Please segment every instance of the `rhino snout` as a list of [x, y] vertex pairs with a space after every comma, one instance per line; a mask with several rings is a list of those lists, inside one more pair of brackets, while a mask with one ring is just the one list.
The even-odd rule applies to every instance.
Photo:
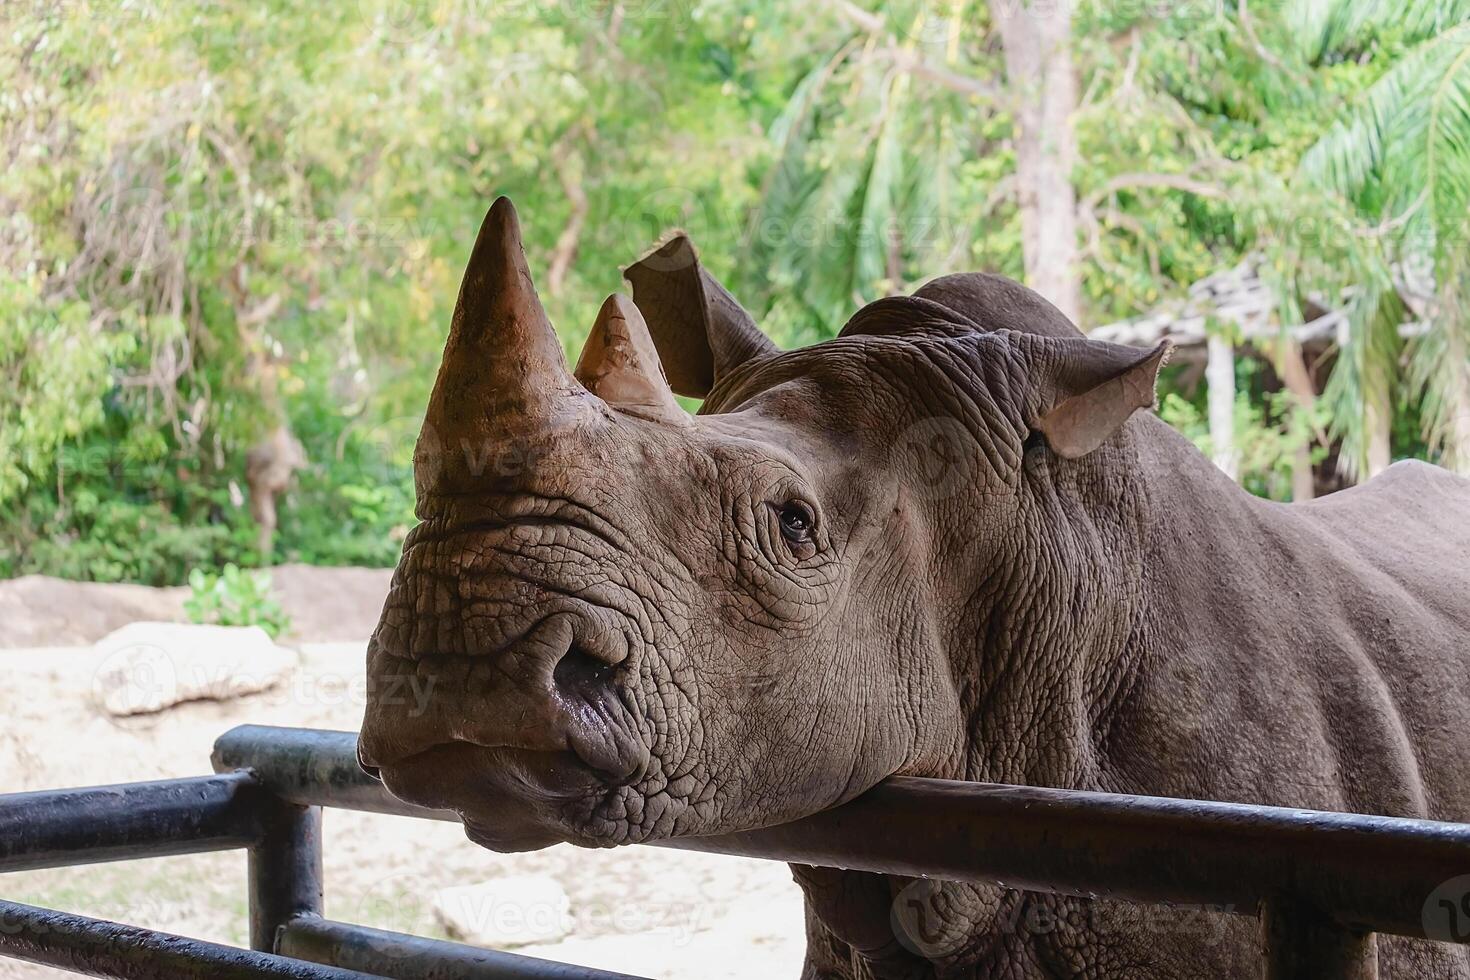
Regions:
[[[479, 657], [412, 660], [380, 651], [358, 748], [359, 766], [390, 786], [403, 783], [400, 771], [426, 765], [434, 750], [444, 745], [566, 755], [607, 783], [620, 784], [639, 774], [649, 761], [621, 688], [627, 651], [573, 614], [556, 614], [544, 620], [504, 651]], [[416, 680], [425, 697], [405, 697], [408, 679]]]

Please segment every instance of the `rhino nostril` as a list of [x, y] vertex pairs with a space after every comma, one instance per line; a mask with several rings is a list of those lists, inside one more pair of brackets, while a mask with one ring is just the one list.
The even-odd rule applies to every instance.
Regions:
[[615, 666], [589, 653], [574, 642], [553, 669], [553, 681], [558, 689], [586, 691], [606, 686]]

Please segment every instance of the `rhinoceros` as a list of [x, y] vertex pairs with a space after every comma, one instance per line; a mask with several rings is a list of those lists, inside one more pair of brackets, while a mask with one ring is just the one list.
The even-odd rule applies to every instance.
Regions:
[[[1089, 340], [1055, 308], [1021, 284], [989, 274], [954, 274], [861, 308], [831, 341], [780, 351], [677, 234], [625, 270], [633, 296], [608, 298], [572, 371], [532, 284], [513, 207], [503, 198], [492, 206], [472, 250], [414, 458], [418, 524], [408, 536], [367, 658], [371, 692], [360, 737], [360, 760], [400, 799], [459, 812], [470, 839], [500, 852], [564, 843], [600, 847], [757, 829], [837, 806], [895, 774], [1458, 820], [1470, 816], [1470, 483], [1422, 462], [1401, 462], [1367, 485], [1309, 503], [1284, 505], [1251, 497], [1150, 411], [1166, 351]], [[917, 883], [883, 875], [794, 866], [807, 905], [805, 977], [1236, 978], [1258, 973], [1254, 921], [959, 883], [917, 882], [929, 921], [919, 937], [895, 911]], [[1461, 947], [1381, 938], [1382, 976], [1408, 979], [1470, 977]], [[434, 685], [427, 707], [392, 695], [405, 676]], [[696, 416], [683, 411], [674, 394], [703, 400]]]

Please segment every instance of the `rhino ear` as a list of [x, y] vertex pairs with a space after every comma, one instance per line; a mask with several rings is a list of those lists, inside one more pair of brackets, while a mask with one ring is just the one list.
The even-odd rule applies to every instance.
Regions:
[[751, 316], [700, 263], [690, 239], [681, 232], [626, 269], [623, 274], [632, 287], [634, 303], [644, 316], [672, 390], [679, 394], [696, 398], [705, 398], [718, 380], [746, 361], [778, 350], [760, 330]]
[[1064, 458], [1075, 459], [1092, 452], [1118, 431], [1135, 411], [1154, 406], [1157, 376], [1173, 349], [1168, 340], [1149, 350], [1106, 342], [1024, 336], [1018, 338], [1032, 384], [1027, 400], [1027, 424], [1044, 436], [1052, 450]]

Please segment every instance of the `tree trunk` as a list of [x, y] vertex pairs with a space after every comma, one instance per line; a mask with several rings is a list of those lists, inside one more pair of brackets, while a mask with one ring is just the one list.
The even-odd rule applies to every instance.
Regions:
[[579, 153], [569, 148], [558, 147], [553, 159], [553, 165], [568, 200], [569, 210], [568, 220], [554, 247], [547, 277], [548, 295], [559, 297], [576, 256], [589, 207], [589, 201], [583, 185], [582, 161]]
[[[1276, 352], [1275, 365], [1278, 374], [1300, 410], [1312, 417], [1315, 407], [1317, 394], [1299, 342], [1288, 338], [1281, 342]], [[1315, 497], [1316, 484], [1311, 458], [1312, 443], [1309, 439], [1295, 450], [1293, 459], [1292, 482], [1292, 501], [1304, 501]], [[1318, 433], [1318, 439], [1325, 443], [1325, 434]]]
[[1077, 156], [1073, 116], [1078, 106], [1077, 80], [1070, 49], [1073, 0], [1047, 0], [1030, 4], [1023, 0], [1008, 0], [991, 6], [1004, 50], [1008, 86], [1015, 103], [1018, 201], [1021, 215], [1023, 253], [1027, 282], [1075, 322], [1081, 321], [1081, 302], [1076, 193], [1071, 179]]
[[260, 554], [260, 564], [266, 566], [272, 564], [274, 534], [277, 528], [276, 497], [288, 488], [294, 473], [305, 466], [308, 461], [301, 444], [292, 434], [284, 422], [248, 452], [246, 469], [252, 515], [257, 524], [257, 548]]

